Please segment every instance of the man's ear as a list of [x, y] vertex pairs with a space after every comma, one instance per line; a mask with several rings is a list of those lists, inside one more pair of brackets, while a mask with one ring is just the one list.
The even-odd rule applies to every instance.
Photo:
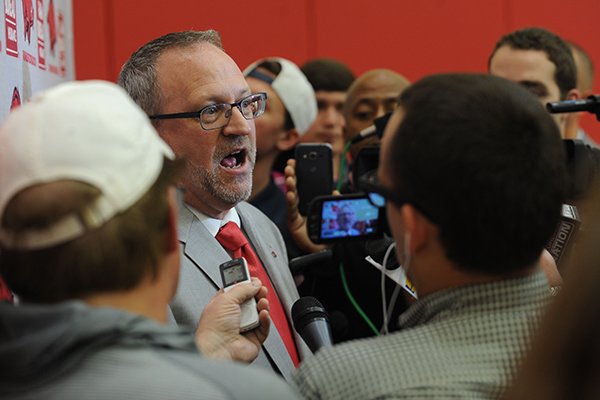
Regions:
[[[560, 114], [560, 122], [562, 125], [564, 130], [563, 137], [565, 139], [577, 139], [580, 117], [581, 119], [582, 112], [573, 112], [567, 113]], [[582, 98], [581, 93], [576, 89], [572, 89], [567, 93], [566, 100], [576, 100]]]
[[300, 136], [296, 129], [294, 128], [289, 130], [288, 130], [281, 133], [277, 142], [276, 146], [279, 151], [286, 151], [292, 148], [298, 143]]
[[408, 243], [410, 254], [415, 254], [425, 246], [427, 245], [428, 241], [432, 239], [433, 232], [432, 228], [433, 226], [430, 221], [421, 214], [415, 207], [410, 204], [404, 204], [401, 208], [401, 214], [405, 230], [405, 234], [410, 235], [410, 242]]
[[576, 100], [581, 98], [581, 95], [577, 88], [573, 88], [575, 89], [572, 89], [567, 93], [566, 100]]
[[165, 233], [165, 248], [168, 253], [175, 251], [179, 252], [178, 245], [177, 222], [177, 217], [178, 213], [176, 195], [176, 188], [173, 186], [171, 186], [167, 189], [168, 213], [167, 229]]
[[[577, 123], [582, 113], [563, 113], [560, 117], [560, 121], [563, 126], [569, 122], [573, 123], [573, 122]], [[567, 94], [565, 100], [576, 100], [581, 98], [581, 95], [577, 89], [571, 89]], [[566, 132], [565, 134], [565, 139], [574, 139], [577, 137], [566, 137], [570, 135]], [[569, 121], [570, 119], [574, 119], [574, 122]]]

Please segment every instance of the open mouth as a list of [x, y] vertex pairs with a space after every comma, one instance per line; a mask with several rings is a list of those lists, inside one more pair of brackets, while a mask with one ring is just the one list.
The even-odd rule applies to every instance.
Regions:
[[225, 157], [221, 160], [220, 165], [226, 168], [233, 169], [240, 168], [243, 164], [247, 153], [245, 149], [241, 149], [231, 153]]

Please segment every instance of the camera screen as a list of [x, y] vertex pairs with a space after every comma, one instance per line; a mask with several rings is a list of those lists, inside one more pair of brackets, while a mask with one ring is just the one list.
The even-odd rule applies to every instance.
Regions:
[[328, 239], [344, 237], [357, 237], [372, 234], [377, 231], [378, 218], [379, 209], [371, 204], [367, 198], [357, 198], [353, 199], [329, 200], [323, 202], [321, 218], [321, 239]]

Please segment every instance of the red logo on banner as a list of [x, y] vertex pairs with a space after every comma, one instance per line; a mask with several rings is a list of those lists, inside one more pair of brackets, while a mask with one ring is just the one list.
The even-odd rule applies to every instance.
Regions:
[[33, 29], [34, 17], [33, 0], [22, 0], [23, 9], [24, 25], [24, 37], [27, 42], [31, 44], [31, 30]]
[[26, 51], [24, 49], [23, 51], [23, 60], [30, 64], [34, 66], [36, 66], [37, 62], [35, 56], [34, 56]]
[[55, 48], [57, 36], [56, 31], [56, 26], [53, 0], [50, 0], [49, 4], [49, 8], [48, 12], [47, 21], [49, 29], [50, 43], [50, 49], [53, 55], [55, 52]]
[[41, 70], [46, 70], [45, 51], [44, 24], [43, 13], [43, 0], [37, 0], [37, 13], [36, 11], [37, 19], [37, 32], [38, 40], [37, 38], [38, 46], [38, 65]]
[[17, 25], [16, 18], [16, 0], [5, 0], [5, 15], [6, 37], [6, 53], [14, 57], [18, 57]]
[[21, 105], [21, 100], [19, 91], [17, 87], [14, 87], [11, 104], [10, 109], [11, 111], [17, 107]]

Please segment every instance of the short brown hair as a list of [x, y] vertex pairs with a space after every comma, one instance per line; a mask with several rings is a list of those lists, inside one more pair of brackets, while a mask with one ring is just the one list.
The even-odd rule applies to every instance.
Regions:
[[503, 36], [496, 44], [494, 49], [488, 60], [488, 69], [491, 64], [491, 60], [499, 48], [503, 46], [508, 46], [512, 49], [523, 50], [536, 50], [545, 52], [548, 58], [556, 67], [554, 79], [560, 91], [561, 99], [566, 99], [569, 91], [576, 88], [577, 79], [575, 62], [571, 50], [566, 42], [557, 35], [545, 29], [533, 27], [515, 31]]
[[221, 37], [216, 30], [196, 31], [189, 31], [175, 32], [164, 35], [145, 44], [135, 51], [121, 69], [117, 83], [124, 88], [136, 103], [149, 115], [160, 114], [162, 104], [161, 93], [157, 84], [156, 69], [156, 61], [166, 49], [188, 47], [203, 43], [207, 43], [222, 49]]
[[[131, 207], [102, 226], [68, 242], [40, 250], [24, 250], [1, 248], [0, 273], [12, 291], [26, 301], [49, 303], [79, 298], [102, 292], [132, 289], [146, 277], [156, 278], [160, 259], [165, 252], [165, 236], [169, 214], [167, 191], [181, 167], [181, 162], [165, 159], [162, 171], [153, 186]], [[3, 227], [17, 234], [33, 227], [40, 228], [51, 224], [68, 214], [77, 213], [96, 199], [102, 193], [96, 188], [80, 181], [64, 180], [34, 186], [21, 191], [8, 204], [2, 222]], [[60, 200], [54, 195], [60, 190]]]

